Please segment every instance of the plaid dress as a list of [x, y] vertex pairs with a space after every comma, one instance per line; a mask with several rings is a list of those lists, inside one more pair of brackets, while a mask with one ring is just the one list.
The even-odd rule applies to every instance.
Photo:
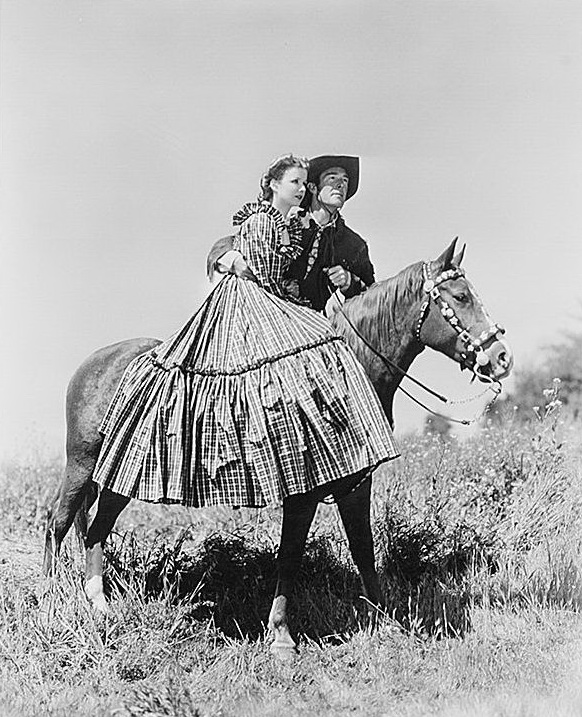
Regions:
[[388, 423], [375, 392], [353, 353], [325, 317], [302, 305], [284, 299], [283, 272], [300, 251], [300, 224], [287, 227], [281, 214], [269, 204], [246, 204], [233, 220], [241, 228], [234, 246], [244, 255], [259, 284], [229, 274], [218, 285], [199, 310], [182, 329], [153, 350], [134, 359], [125, 372], [100, 428], [105, 438], [93, 478], [101, 486], [135, 499], [200, 507], [220, 504], [255, 507], [279, 503], [290, 494], [303, 493], [321, 485], [379, 464], [398, 455]]

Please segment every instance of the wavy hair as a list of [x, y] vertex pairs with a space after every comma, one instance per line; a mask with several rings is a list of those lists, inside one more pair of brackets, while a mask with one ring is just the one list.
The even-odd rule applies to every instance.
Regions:
[[258, 197], [258, 201], [263, 201], [272, 202], [273, 194], [270, 184], [271, 180], [281, 180], [287, 170], [292, 167], [298, 167], [308, 171], [309, 165], [307, 158], [290, 154], [285, 154], [275, 159], [263, 174], [260, 181], [260, 191]]

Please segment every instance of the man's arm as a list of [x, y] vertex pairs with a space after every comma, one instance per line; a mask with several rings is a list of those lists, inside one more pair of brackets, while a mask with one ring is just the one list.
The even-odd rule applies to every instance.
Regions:
[[346, 288], [342, 288], [342, 293], [348, 298], [358, 295], [367, 289], [367, 287], [374, 283], [375, 279], [375, 273], [374, 268], [370, 260], [367, 244], [362, 239], [362, 246], [354, 258], [350, 259], [348, 263], [350, 274], [350, 281]]

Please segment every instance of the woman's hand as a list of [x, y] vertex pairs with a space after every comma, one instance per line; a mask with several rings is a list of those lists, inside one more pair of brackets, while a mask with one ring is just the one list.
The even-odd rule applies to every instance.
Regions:
[[254, 281], [258, 283], [258, 279], [249, 267], [242, 254], [239, 251], [233, 250], [228, 251], [217, 260], [216, 265], [217, 270], [221, 273], [231, 273], [241, 278]]
[[230, 270], [230, 272], [241, 278], [253, 281], [258, 283], [258, 280], [256, 276], [250, 268], [243, 256], [240, 254], [235, 260]]

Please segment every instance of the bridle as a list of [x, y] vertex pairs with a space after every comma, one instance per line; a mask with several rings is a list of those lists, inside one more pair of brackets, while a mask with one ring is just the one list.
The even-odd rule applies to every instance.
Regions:
[[[398, 389], [414, 402], [433, 415], [451, 422], [468, 426], [478, 421], [491, 407], [501, 392], [501, 382], [477, 371], [489, 363], [489, 358], [482, 347], [490, 340], [506, 332], [500, 324], [491, 322], [488, 314], [473, 287], [466, 277], [463, 269], [457, 267], [443, 271], [434, 279], [430, 278], [430, 262], [423, 262], [423, 290], [427, 296], [421, 306], [419, 318], [413, 333], [422, 350], [426, 346], [419, 335], [430, 308], [431, 301], [435, 302], [445, 320], [456, 331], [466, 350], [460, 353], [462, 359], [461, 366], [469, 369], [482, 380], [490, 384], [479, 394], [470, 398], [453, 401], [431, 389], [381, 353], [363, 336], [343, 310], [343, 305], [335, 293], [332, 294], [338, 303], [338, 310], [359, 339], [389, 368], [395, 370], [402, 376], [407, 378], [444, 403], [450, 405], [467, 403], [479, 398], [491, 389], [494, 397], [471, 419], [459, 419], [445, 415], [432, 409], [411, 394], [398, 383]], [[465, 279], [473, 296], [489, 321], [489, 327], [476, 338], [464, 327], [452, 308], [441, 295], [439, 288], [442, 283], [461, 277]], [[370, 474], [367, 471], [360, 481], [348, 491], [346, 495], [357, 490]], [[468, 354], [475, 354], [474, 363], [470, 363]], [[335, 498], [323, 502], [338, 502]]]
[[[466, 277], [464, 270], [458, 267], [453, 268], [443, 271], [434, 280], [430, 274], [430, 262], [424, 262], [422, 267], [423, 277], [423, 290], [427, 297], [421, 306], [419, 318], [414, 331], [415, 337], [420, 344], [424, 347], [420, 334], [425, 320], [429, 312], [431, 301], [435, 303], [446, 321], [458, 335], [465, 349], [460, 353], [461, 359], [461, 368], [467, 368], [471, 370], [481, 378], [488, 378], [478, 370], [487, 365], [490, 361], [489, 357], [483, 348], [491, 339], [498, 338], [506, 332], [500, 324], [491, 322], [482, 302]], [[478, 304], [489, 321], [489, 326], [477, 337], [472, 336], [469, 330], [464, 328], [454, 309], [445, 301], [438, 287], [447, 281], [464, 278]]]
[[[460, 267], [451, 268], [440, 273], [436, 278], [432, 280], [429, 262], [423, 262], [423, 290], [427, 296], [420, 309], [420, 315], [415, 327], [414, 335], [422, 350], [425, 346], [420, 336], [422, 327], [429, 312], [431, 301], [434, 301], [447, 322], [459, 336], [465, 349], [461, 354], [461, 368], [468, 368], [481, 380], [489, 384], [479, 395], [470, 398], [453, 401], [438, 393], [411, 375], [376, 349], [359, 331], [343, 310], [343, 306], [340, 303], [339, 311], [358, 337], [387, 367], [397, 371], [400, 375], [407, 378], [445, 404], [455, 404], [466, 403], [480, 397], [490, 389], [493, 393], [493, 397], [478, 415], [469, 420], [453, 418], [435, 411], [423, 403], [398, 384], [398, 389], [427, 411], [448, 421], [465, 425], [470, 425], [478, 420], [489, 410], [501, 391], [501, 384], [499, 380], [491, 378], [478, 370], [488, 364], [490, 360], [483, 347], [490, 339], [506, 332], [500, 324], [491, 322], [482, 302]], [[465, 278], [473, 296], [489, 321], [489, 326], [477, 337], [473, 337], [470, 332], [464, 327], [452, 308], [441, 295], [439, 288], [442, 283], [461, 277]], [[474, 354], [474, 361], [471, 363], [469, 356]]]

